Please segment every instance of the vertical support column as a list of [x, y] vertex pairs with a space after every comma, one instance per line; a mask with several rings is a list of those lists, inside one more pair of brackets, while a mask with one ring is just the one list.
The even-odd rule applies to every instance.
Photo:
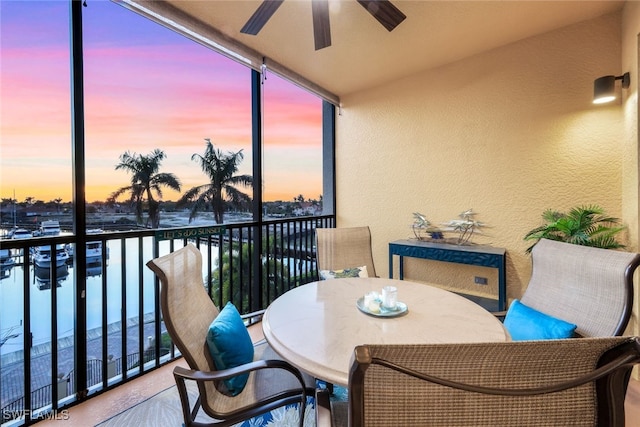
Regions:
[[263, 234], [262, 225], [262, 207], [263, 205], [262, 184], [262, 99], [261, 74], [253, 69], [251, 75], [252, 99], [252, 142], [253, 164], [253, 221], [259, 224], [255, 229], [251, 254], [251, 263], [252, 267], [251, 271], [255, 272], [252, 278], [250, 294], [250, 311], [254, 311], [259, 310], [262, 306], [262, 300], [261, 283], [263, 275], [261, 258]]
[[322, 155], [323, 195], [323, 215], [336, 215], [336, 180], [335, 157], [335, 106], [327, 101], [323, 101], [322, 118]]
[[86, 397], [88, 393], [86, 371], [87, 350], [86, 329], [86, 218], [85, 181], [85, 161], [84, 104], [83, 48], [82, 9], [83, 5], [82, 0], [71, 0], [71, 7], [71, 85], [72, 107], [72, 142], [73, 150], [72, 161], [73, 165], [74, 231], [76, 235], [76, 247], [74, 253], [74, 264], [76, 275], [75, 309], [76, 321], [74, 333], [75, 343], [75, 388], [78, 400]]

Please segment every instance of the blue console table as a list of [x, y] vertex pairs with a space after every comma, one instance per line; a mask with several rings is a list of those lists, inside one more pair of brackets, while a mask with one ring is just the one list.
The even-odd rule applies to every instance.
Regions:
[[464, 295], [491, 311], [502, 311], [506, 309], [506, 249], [479, 245], [462, 246], [451, 244], [412, 240], [399, 240], [389, 243], [389, 277], [393, 278], [393, 267], [394, 255], [399, 256], [399, 279], [402, 280], [404, 275], [404, 257], [408, 257], [439, 261], [473, 265], [498, 269], [498, 300], [493, 299]]

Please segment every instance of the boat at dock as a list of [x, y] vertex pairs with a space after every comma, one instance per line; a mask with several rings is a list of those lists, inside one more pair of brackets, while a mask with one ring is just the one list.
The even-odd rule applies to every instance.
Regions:
[[10, 238], [13, 239], [25, 239], [32, 238], [33, 236], [32, 232], [26, 229], [22, 228], [14, 228], [9, 234]]
[[69, 258], [69, 256], [63, 244], [57, 244], [56, 246], [55, 261], [53, 259], [51, 252], [51, 245], [37, 246], [34, 249], [33, 258], [35, 266], [42, 268], [50, 268], [53, 261], [57, 267], [65, 266]]
[[15, 265], [15, 260], [10, 250], [8, 249], [0, 249], [0, 268], [5, 269], [9, 268]]
[[[102, 261], [103, 243], [102, 241], [86, 241], [86, 260], [87, 264], [97, 263]], [[69, 261], [72, 261], [74, 256], [75, 250], [74, 251], [75, 245], [69, 244], [66, 247], [67, 252], [69, 255]], [[92, 235], [104, 233], [102, 229], [87, 229], [87, 235]], [[106, 258], [108, 258], [108, 247], [107, 249]]]
[[59, 221], [55, 220], [47, 220], [42, 222], [38, 231], [38, 236], [55, 236], [60, 235], [61, 231]]
[[[102, 242], [98, 241], [92, 241], [86, 243], [86, 260], [87, 264], [96, 263], [102, 262], [102, 258], [103, 246]], [[65, 246], [69, 256], [69, 261], [70, 263], [73, 259], [75, 253], [74, 245], [69, 244]], [[108, 250], [107, 252], [107, 259], [108, 257]]]
[[98, 262], [100, 262], [102, 258], [102, 242], [87, 242], [86, 247], [86, 260], [87, 264]]

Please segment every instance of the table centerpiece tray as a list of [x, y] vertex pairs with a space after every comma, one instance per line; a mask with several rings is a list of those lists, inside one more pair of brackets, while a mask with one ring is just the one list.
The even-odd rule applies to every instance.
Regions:
[[360, 297], [356, 302], [356, 305], [359, 310], [364, 313], [375, 317], [379, 317], [388, 318], [402, 316], [408, 312], [408, 308], [406, 304], [402, 302], [398, 301], [395, 308], [388, 308], [381, 306], [378, 312], [371, 311], [364, 303], [364, 297]]

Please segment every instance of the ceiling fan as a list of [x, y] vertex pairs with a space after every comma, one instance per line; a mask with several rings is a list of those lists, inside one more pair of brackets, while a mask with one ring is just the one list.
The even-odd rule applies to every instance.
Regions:
[[[389, 31], [391, 31], [407, 17], [401, 11], [388, 0], [356, 0], [361, 5]], [[331, 45], [331, 37], [329, 15], [329, 0], [312, 0], [312, 11], [314, 34], [315, 50], [319, 50]], [[240, 32], [246, 34], [257, 35], [258, 33], [285, 0], [264, 0], [243, 27]]]

